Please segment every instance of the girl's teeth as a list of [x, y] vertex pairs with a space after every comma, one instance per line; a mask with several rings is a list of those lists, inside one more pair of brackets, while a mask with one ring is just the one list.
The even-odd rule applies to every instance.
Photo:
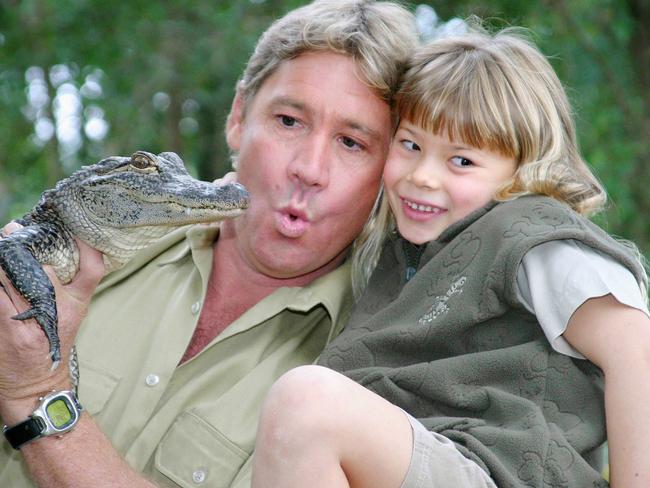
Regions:
[[418, 204], [408, 201], [406, 201], [406, 204], [411, 208], [418, 211], [426, 212], [439, 213], [440, 209], [429, 206]]

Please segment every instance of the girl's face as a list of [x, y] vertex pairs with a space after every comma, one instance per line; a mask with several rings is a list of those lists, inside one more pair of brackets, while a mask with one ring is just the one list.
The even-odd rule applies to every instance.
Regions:
[[483, 149], [475, 148], [461, 142], [452, 141], [444, 135], [435, 135], [414, 124], [402, 120], [393, 140], [384, 171], [385, 190], [400, 233], [404, 238], [413, 243], [420, 244], [436, 239], [447, 227], [488, 203], [493, 197], [497, 189], [514, 175], [517, 165], [514, 159]]

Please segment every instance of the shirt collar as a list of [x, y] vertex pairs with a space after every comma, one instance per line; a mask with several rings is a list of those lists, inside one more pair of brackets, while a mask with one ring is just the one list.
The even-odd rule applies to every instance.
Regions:
[[346, 323], [353, 302], [350, 273], [351, 269], [350, 261], [348, 260], [339, 267], [302, 288], [297, 288], [293, 300], [288, 301], [287, 308], [294, 311], [306, 312], [321, 304], [325, 307], [332, 321], [332, 325], [328, 342], [343, 329]]
[[[307, 312], [315, 307], [322, 305], [330, 316], [332, 323], [330, 338], [337, 334], [344, 327], [352, 302], [352, 295], [350, 275], [349, 259], [336, 269], [302, 287], [281, 287], [260, 302], [264, 306], [255, 306], [246, 313], [259, 313], [268, 317], [275, 313], [280, 313], [284, 308], [297, 312]], [[219, 224], [201, 225], [184, 226], [171, 232], [152, 245], [138, 253], [127, 265], [107, 275], [99, 285], [97, 292], [117, 283], [153, 260], [157, 260], [159, 267], [175, 263], [191, 255], [195, 261], [209, 251], [211, 259], [212, 247], [219, 234]]]
[[231, 324], [220, 336], [221, 340], [242, 332], [265, 322], [270, 318], [287, 310], [300, 313], [306, 313], [317, 307], [323, 307], [329, 316], [331, 321], [327, 342], [331, 341], [345, 327], [353, 301], [350, 277], [350, 264], [346, 262], [334, 270], [302, 287], [280, 287], [249, 309]]

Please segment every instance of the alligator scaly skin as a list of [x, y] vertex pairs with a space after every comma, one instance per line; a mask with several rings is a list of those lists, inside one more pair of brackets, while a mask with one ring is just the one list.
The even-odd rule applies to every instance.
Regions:
[[75, 237], [102, 251], [108, 272], [121, 267], [139, 250], [149, 245], [177, 226], [195, 223], [208, 223], [238, 215], [249, 205], [249, 195], [242, 185], [235, 183], [220, 186], [197, 180], [188, 174], [181, 159], [174, 153], [162, 153], [158, 156], [139, 150], [130, 157], [109, 157], [91, 166], [85, 166], [42, 194], [40, 202], [18, 222], [23, 228], [0, 240], [0, 265], [15, 288], [31, 304], [29, 309], [13, 317], [18, 320], [35, 319], [48, 339], [53, 367], [57, 366], [61, 358], [60, 345], [57, 330], [57, 313], [54, 287], [41, 266], [45, 264], [52, 265], [58, 279], [64, 284], [69, 282], [77, 272], [79, 257]]

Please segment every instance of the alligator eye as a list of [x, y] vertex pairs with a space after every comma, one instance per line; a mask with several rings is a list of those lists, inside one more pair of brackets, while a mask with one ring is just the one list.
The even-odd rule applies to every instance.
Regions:
[[136, 152], [131, 156], [130, 165], [136, 169], [141, 170], [151, 169], [155, 168], [155, 163], [152, 159], [151, 156], [146, 153], [142, 152]]

